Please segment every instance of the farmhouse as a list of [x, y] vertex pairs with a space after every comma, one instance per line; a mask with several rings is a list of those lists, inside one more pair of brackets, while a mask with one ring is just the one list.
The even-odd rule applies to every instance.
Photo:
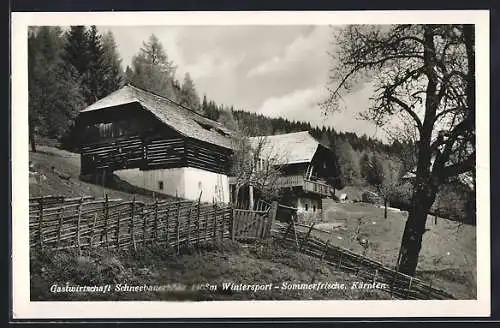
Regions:
[[201, 194], [201, 201], [210, 201], [229, 202], [228, 172], [231, 149], [231, 131], [222, 125], [168, 99], [128, 84], [113, 93], [82, 110], [77, 117], [75, 128], [78, 136], [81, 156], [81, 179], [91, 180], [115, 175], [133, 185], [156, 192], [188, 199], [197, 200]]
[[[280, 174], [275, 183], [280, 190], [280, 203], [296, 208], [301, 212], [315, 212], [322, 208], [322, 199], [333, 195], [337, 184], [339, 173], [337, 166], [335, 154], [330, 148], [323, 145], [306, 131], [269, 136], [250, 137], [250, 143], [255, 147], [259, 144], [261, 149], [259, 153], [260, 158], [256, 165], [257, 169], [265, 167], [264, 161], [272, 160], [271, 164], [279, 168]], [[231, 192], [234, 198], [235, 191], [233, 185]], [[246, 197], [244, 192], [241, 197]]]

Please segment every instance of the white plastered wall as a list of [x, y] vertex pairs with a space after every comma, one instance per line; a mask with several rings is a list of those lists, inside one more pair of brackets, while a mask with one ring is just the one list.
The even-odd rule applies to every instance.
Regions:
[[[201, 191], [201, 201], [206, 202], [229, 202], [229, 185], [227, 176], [195, 168], [186, 167], [180, 168], [162, 169], [142, 171], [138, 169], [132, 169], [118, 170], [114, 172], [119, 178], [135, 186], [168, 195], [175, 196], [191, 200], [198, 200]], [[163, 189], [160, 189], [160, 182], [163, 182]]]

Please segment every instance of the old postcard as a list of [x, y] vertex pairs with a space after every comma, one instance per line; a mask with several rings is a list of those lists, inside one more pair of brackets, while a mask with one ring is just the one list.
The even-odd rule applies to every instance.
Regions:
[[488, 11], [437, 11], [419, 12], [202, 12], [12, 13], [13, 312], [15, 318], [320, 317], [488, 316], [490, 307], [489, 206], [489, 17]]

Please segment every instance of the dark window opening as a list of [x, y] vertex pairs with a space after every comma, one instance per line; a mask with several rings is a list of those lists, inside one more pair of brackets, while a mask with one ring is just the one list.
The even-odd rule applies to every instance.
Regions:
[[308, 207], [310, 207], [307, 205], [310, 205], [306, 203], [305, 206], [305, 210], [308, 211]]
[[316, 210], [316, 205], [313, 205], [313, 212], [317, 211]]
[[158, 181], [158, 188], [159, 190], [163, 190], [164, 189], [164, 185], [163, 181]]

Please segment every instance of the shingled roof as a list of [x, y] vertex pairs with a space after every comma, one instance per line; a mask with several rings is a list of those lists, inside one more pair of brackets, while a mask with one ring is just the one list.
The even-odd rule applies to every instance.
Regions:
[[251, 137], [250, 141], [255, 148], [262, 140], [262, 156], [268, 158], [274, 158], [278, 165], [301, 163], [311, 162], [320, 144], [314, 137], [310, 135], [308, 131], [304, 131], [300, 132], [268, 136]]
[[140, 104], [142, 108], [150, 112], [163, 123], [185, 136], [219, 146], [224, 148], [231, 149], [231, 140], [230, 136], [233, 132], [221, 124], [205, 117], [167, 98], [155, 94], [128, 84], [123, 87], [82, 110], [81, 113], [85, 113], [111, 107], [134, 103]]

